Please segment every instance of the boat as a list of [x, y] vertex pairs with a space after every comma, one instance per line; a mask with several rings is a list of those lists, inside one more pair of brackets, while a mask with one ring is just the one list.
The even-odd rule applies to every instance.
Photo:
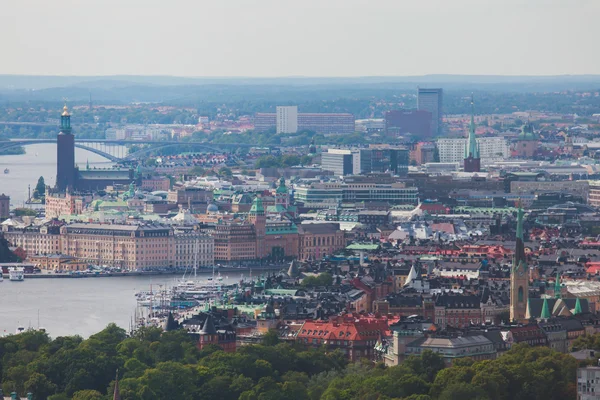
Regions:
[[24, 279], [24, 269], [21, 267], [14, 267], [9, 269], [9, 280], [12, 281], [23, 281]]
[[7, 168], [5, 169], [4, 170], [4, 174], [9, 174], [10, 170]]

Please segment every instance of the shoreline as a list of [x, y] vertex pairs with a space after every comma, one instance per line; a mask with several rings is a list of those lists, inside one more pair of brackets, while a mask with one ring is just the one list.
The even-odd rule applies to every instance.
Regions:
[[[92, 278], [117, 277], [142, 276], [176, 275], [181, 275], [184, 271], [142, 271], [120, 272], [98, 273], [99, 274], [79, 272], [74, 271], [73, 273], [48, 273], [24, 274], [24, 279], [62, 279], [71, 278], [75, 279]], [[228, 267], [215, 268], [215, 272], [239, 272], [262, 271], [277, 271], [282, 269], [283, 267], [264, 266], [262, 267], [243, 267], [242, 268]], [[212, 274], [213, 270], [209, 268], [205, 269], [203, 268], [196, 271], [197, 274]], [[9, 280], [9, 274], [2, 274], [4, 280]], [[190, 271], [185, 274], [193, 274], [193, 271]]]

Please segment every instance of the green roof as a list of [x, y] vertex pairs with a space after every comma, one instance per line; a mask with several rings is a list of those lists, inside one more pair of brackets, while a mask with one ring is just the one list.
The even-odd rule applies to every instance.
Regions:
[[368, 244], [354, 243], [346, 247], [347, 250], [376, 250], [380, 247], [379, 246], [378, 244]]
[[250, 211], [251, 214], [264, 214], [264, 209], [262, 199], [258, 196], [256, 196], [253, 201]]
[[273, 295], [292, 296], [297, 296], [298, 290], [294, 289], [265, 289], [264, 292], [267, 295]]

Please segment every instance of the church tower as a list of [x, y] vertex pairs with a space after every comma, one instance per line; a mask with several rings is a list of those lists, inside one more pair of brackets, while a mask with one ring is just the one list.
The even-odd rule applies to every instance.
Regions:
[[523, 211], [520, 207], [518, 210], [517, 229], [515, 253], [513, 259], [510, 280], [510, 317], [511, 321], [526, 322], [526, 317], [528, 298], [529, 277], [525, 251], [523, 229]]
[[262, 200], [260, 196], [256, 196], [253, 201], [251, 208], [249, 212], [248, 219], [255, 227], [256, 241], [256, 256], [258, 259], [262, 258], [266, 256], [265, 251], [266, 222], [266, 218]]
[[287, 209], [289, 206], [289, 195], [288, 190], [285, 184], [285, 179], [286, 178], [282, 177], [279, 182], [279, 186], [277, 188], [275, 192], [276, 201], [276, 205], [280, 205]]
[[465, 148], [464, 163], [464, 172], [481, 172], [480, 157], [480, 151], [479, 146], [476, 140], [475, 130], [474, 113], [474, 102], [472, 97], [471, 102], [471, 119], [468, 138]]
[[66, 105], [65, 104], [61, 117], [60, 131], [57, 137], [57, 165], [56, 188], [60, 193], [75, 188], [75, 179], [76, 175], [75, 166], [75, 154], [74, 137], [71, 131], [70, 114]]

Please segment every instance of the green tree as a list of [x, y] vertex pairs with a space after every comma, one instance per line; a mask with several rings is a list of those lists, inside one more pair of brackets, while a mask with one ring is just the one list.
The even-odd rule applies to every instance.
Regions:
[[279, 342], [279, 335], [277, 330], [275, 329], [271, 329], [263, 336], [262, 343], [267, 346], [273, 346], [278, 344]]
[[44, 196], [45, 196], [46, 185], [45, 184], [44, 177], [40, 176], [37, 182], [36, 186], [34, 190], [33, 197], [36, 199], [38, 199]]
[[73, 393], [73, 397], [72, 400], [103, 400], [106, 398], [103, 394], [98, 391], [94, 390], [84, 390]]

